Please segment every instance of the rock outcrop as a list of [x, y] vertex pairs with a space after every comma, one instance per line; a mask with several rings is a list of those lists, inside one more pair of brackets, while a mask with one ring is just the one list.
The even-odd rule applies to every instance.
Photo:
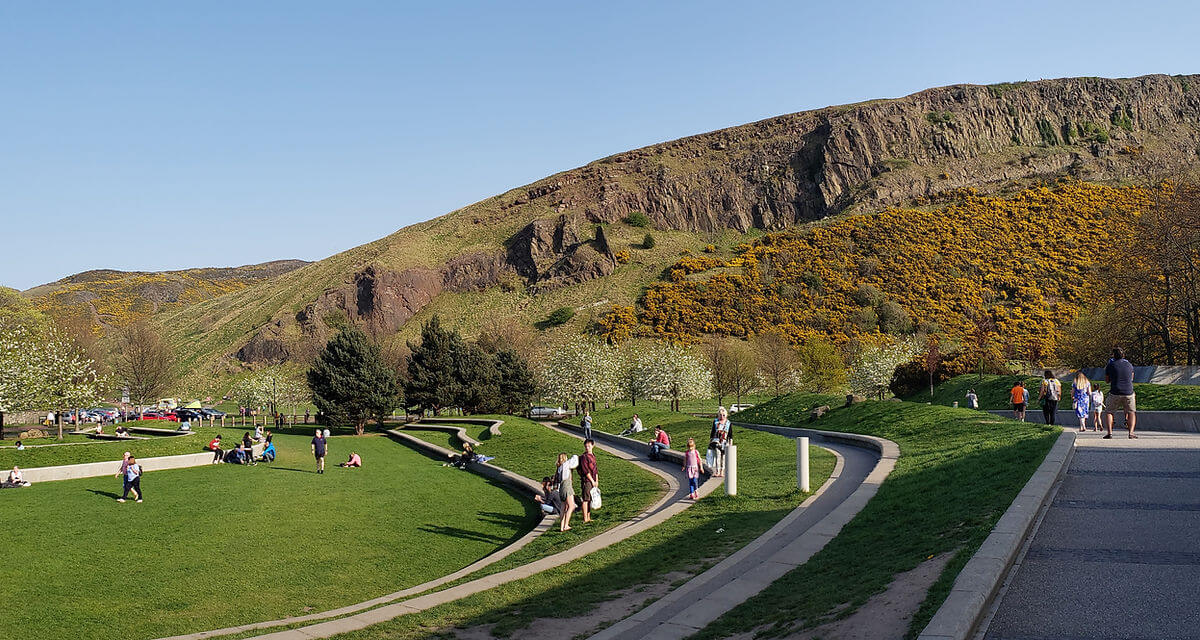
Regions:
[[[801, 112], [614, 155], [454, 212], [454, 228], [438, 238], [463, 238], [469, 249], [439, 267], [387, 268], [382, 261], [359, 267], [336, 285], [325, 289], [294, 318], [277, 317], [254, 335], [237, 354], [245, 362], [298, 350], [285, 336], [301, 334], [312, 344], [328, 335], [330, 314], [354, 320], [376, 333], [394, 332], [442, 292], [478, 290], [497, 285], [522, 286], [535, 293], [607, 276], [617, 266], [600, 223], [617, 223], [635, 212], [644, 212], [655, 228], [695, 232], [787, 228], [836, 213], [933, 202], [970, 188], [990, 192], [1064, 176], [1094, 181], [1137, 180], [1189, 173], [1200, 158], [1200, 76], [1154, 76], [1127, 79], [1079, 78], [983, 86], [963, 85], [932, 89], [901, 98]], [[471, 235], [473, 228], [503, 228], [520, 228], [492, 252], [493, 236]], [[288, 322], [298, 322], [301, 332], [287, 331]], [[404, 244], [406, 252], [423, 245]]]

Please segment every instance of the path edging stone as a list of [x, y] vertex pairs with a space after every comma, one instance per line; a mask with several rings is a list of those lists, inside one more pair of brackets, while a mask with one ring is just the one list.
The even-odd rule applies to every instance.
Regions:
[[[120, 464], [116, 459], [107, 461], [69, 465], [23, 468], [22, 473], [28, 482], [34, 483], [115, 475]], [[147, 472], [194, 467], [212, 464], [213, 454], [210, 450], [199, 453], [140, 458], [139, 462]], [[253, 447], [255, 455], [261, 455], [263, 444], [257, 444]]]
[[992, 532], [959, 573], [946, 599], [919, 636], [917, 640], [967, 640], [973, 636], [1018, 554], [1024, 541], [1036, 523], [1038, 515], [1059, 479], [1068, 467], [1075, 450], [1076, 433], [1072, 430], [1063, 430], [1050, 451], [1013, 502], [998, 521]]

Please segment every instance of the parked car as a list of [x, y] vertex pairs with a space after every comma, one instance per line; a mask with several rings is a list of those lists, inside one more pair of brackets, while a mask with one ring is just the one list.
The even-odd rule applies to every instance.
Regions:
[[198, 421], [205, 418], [201, 410], [181, 408], [173, 412], [177, 419], [181, 421], [185, 420], [190, 421]]
[[140, 417], [141, 420], [153, 420], [178, 421], [178, 417], [174, 413], [155, 410], [149, 410], [142, 413]]
[[527, 416], [531, 419], [552, 419], [556, 420], [566, 417], [566, 412], [560, 408], [554, 407], [535, 406], [530, 408]]
[[227, 415], [225, 412], [216, 409], [210, 408], [203, 408], [198, 411], [206, 418], [219, 419]]
[[110, 407], [99, 407], [89, 410], [94, 415], [103, 416], [110, 420], [114, 420], [118, 419], [119, 415], [118, 409]]

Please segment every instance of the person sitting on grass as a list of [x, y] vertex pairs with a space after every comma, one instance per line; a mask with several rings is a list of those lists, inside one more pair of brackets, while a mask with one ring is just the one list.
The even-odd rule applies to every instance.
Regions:
[[360, 456], [355, 452], [351, 452], [349, 458], [346, 462], [339, 464], [340, 467], [344, 467], [346, 468], [353, 467], [362, 468], [362, 462]]
[[467, 464], [473, 462], [477, 461], [478, 457], [474, 450], [472, 445], [468, 442], [464, 442], [463, 447], [463, 451], [460, 455], [453, 457], [451, 461], [448, 465], [460, 469], [465, 469]]
[[24, 480], [23, 475], [18, 466], [14, 466], [8, 475], [5, 485], [11, 488], [31, 486], [31, 483]]
[[547, 514], [552, 514], [559, 513], [560, 509], [557, 497], [557, 493], [553, 488], [553, 481], [551, 477], [547, 476], [542, 479], [541, 491], [540, 495], [535, 495], [534, 500], [539, 504], [542, 511]]
[[25, 450], [25, 446], [23, 440], [18, 439], [16, 446], [16, 450], [21, 451]]
[[123, 425], [118, 425], [113, 434], [120, 437], [129, 437], [130, 433], [127, 428]]
[[269, 463], [274, 461], [276, 457], [276, 450], [273, 443], [268, 442], [265, 447], [260, 458], [261, 461]]
[[230, 456], [226, 460], [239, 464], [249, 464], [249, 453], [242, 443], [239, 442], [235, 449], [230, 452]]

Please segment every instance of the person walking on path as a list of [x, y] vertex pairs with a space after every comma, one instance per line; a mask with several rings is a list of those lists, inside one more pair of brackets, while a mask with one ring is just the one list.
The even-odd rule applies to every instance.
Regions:
[[125, 470], [124, 479], [125, 481], [123, 495], [116, 500], [121, 503], [125, 502], [131, 491], [137, 503], [142, 503], [144, 494], [140, 485], [140, 481], [143, 471], [140, 465], [136, 461], [135, 456], [130, 456], [128, 460], [128, 464]]
[[967, 408], [977, 410], [979, 409], [979, 404], [978, 397], [976, 393], [973, 389], [969, 389], [966, 394]]
[[598, 470], [596, 457], [593, 452], [594, 446], [594, 440], [588, 439], [584, 441], [585, 453], [579, 457], [579, 470], [581, 475], [582, 491], [581, 495], [583, 522], [587, 523], [591, 522], [592, 490], [598, 490]]
[[1099, 431], [1102, 427], [1102, 420], [1105, 397], [1099, 383], [1095, 383], [1092, 388], [1090, 396], [1090, 403], [1092, 418], [1092, 431]]
[[1046, 370], [1039, 391], [1039, 400], [1041, 401], [1044, 418], [1044, 423], [1048, 425], [1055, 425], [1058, 404], [1061, 399], [1062, 386], [1060, 381], [1056, 379], [1050, 370]]
[[650, 445], [650, 460], [660, 460], [661, 451], [670, 448], [670, 438], [660, 425], [655, 425], [655, 439]]
[[1075, 414], [1079, 421], [1079, 432], [1086, 431], [1087, 420], [1091, 412], [1090, 408], [1091, 398], [1091, 385], [1086, 375], [1082, 371], [1078, 371], [1074, 377], [1072, 387], [1072, 398]]
[[316, 429], [314, 438], [311, 441], [311, 449], [316, 461], [318, 469], [317, 474], [323, 474], [325, 458], [327, 453], [327, 441], [321, 429]]
[[698, 499], [698, 482], [701, 468], [700, 457], [693, 438], [689, 438], [687, 442], [687, 449], [685, 453], [685, 458], [683, 470], [688, 479], [689, 489], [689, 498], [693, 500]]
[[592, 419], [589, 411], [586, 410], [582, 420], [583, 435], [585, 440], [592, 440]]
[[558, 498], [562, 505], [560, 521], [560, 533], [571, 529], [569, 524], [571, 516], [576, 508], [573, 489], [571, 470], [579, 466], [579, 456], [569, 456], [565, 453], [559, 453], [555, 480]]
[[1021, 380], [1017, 381], [1010, 391], [1011, 400], [1013, 407], [1014, 419], [1023, 422], [1025, 421], [1025, 413], [1026, 409], [1027, 393]]
[[1134, 370], [1132, 365], [1125, 357], [1123, 350], [1119, 347], [1113, 349], [1112, 358], [1108, 362], [1105, 368], [1105, 379], [1110, 385], [1110, 390], [1105, 404], [1106, 414], [1105, 420], [1107, 433], [1104, 439], [1111, 439], [1114, 419], [1114, 414], [1118, 409], [1123, 411], [1129, 439], [1138, 438], [1135, 434], [1136, 416], [1136, 398], [1133, 385]]

